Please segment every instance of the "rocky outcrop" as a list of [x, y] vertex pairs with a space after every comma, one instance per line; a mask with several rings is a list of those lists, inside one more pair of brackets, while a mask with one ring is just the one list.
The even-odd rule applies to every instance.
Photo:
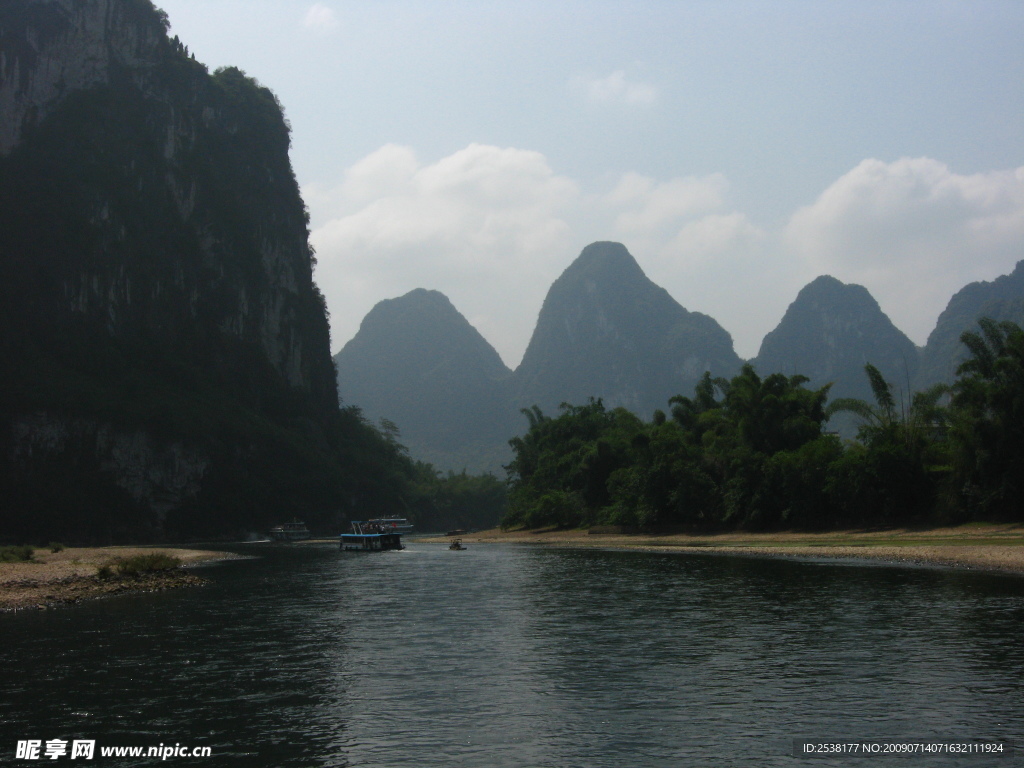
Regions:
[[7, 231], [0, 244], [6, 258], [47, 263], [47, 283], [31, 285], [37, 299], [19, 312], [38, 310], [101, 328], [111, 337], [152, 348], [177, 343], [199, 326], [208, 343], [176, 350], [178, 356], [208, 347], [199, 365], [216, 369], [223, 354], [221, 339], [254, 347], [290, 386], [308, 391], [330, 408], [334, 390], [323, 301], [313, 285], [306, 215], [287, 157], [288, 129], [274, 95], [235, 69], [210, 75], [166, 34], [165, 17], [146, 0], [16, 0], [5, 4], [0, 23], [0, 154], [7, 155], [5, 173], [24, 182], [4, 185], [8, 212], [17, 203], [16, 221], [3, 221]]
[[179, 441], [163, 443], [144, 431], [119, 431], [107, 424], [80, 418], [66, 420], [52, 414], [37, 413], [17, 418], [11, 426], [11, 442], [7, 459], [16, 466], [30, 463], [35, 459], [62, 455], [82, 444], [88, 445], [91, 453], [98, 458], [98, 470], [108, 475], [139, 507], [155, 514], [155, 523], [161, 526], [169, 512], [186, 499], [195, 499], [200, 490], [203, 476], [210, 464], [210, 456]]
[[728, 333], [711, 317], [684, 309], [662, 288], [650, 281], [624, 245], [601, 241], [587, 246], [550, 288], [522, 362], [515, 374], [515, 402], [518, 407], [538, 406], [551, 413], [563, 402], [582, 404], [590, 397], [602, 397], [607, 407], [623, 406], [646, 418], [677, 394], [689, 395], [706, 370], [717, 376], [733, 376], [741, 366]]
[[25, 131], [42, 122], [57, 109], [69, 94], [109, 83], [117, 70], [132, 74], [141, 88], [146, 85], [146, 76], [166, 39], [165, 17], [155, 13], [149, 3], [130, 0], [50, 0], [46, 2], [6, 2], [0, 9], [0, 102], [3, 118], [0, 122], [0, 155], [7, 155], [19, 141]]

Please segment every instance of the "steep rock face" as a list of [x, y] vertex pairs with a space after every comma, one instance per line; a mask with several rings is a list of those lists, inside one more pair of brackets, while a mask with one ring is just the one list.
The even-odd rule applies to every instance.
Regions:
[[340, 395], [344, 403], [357, 405], [372, 421], [384, 418], [396, 424], [412, 455], [447, 469], [494, 470], [507, 460], [505, 446], [511, 434], [507, 388], [511, 373], [494, 349], [440, 292], [417, 289], [399, 298], [379, 302], [364, 319], [358, 332], [335, 357]]
[[113, 67], [118, 66], [136, 71], [145, 69], [161, 45], [165, 29], [152, 23], [153, 14], [148, 4], [123, 0], [55, 0], [51, 2], [7, 2], [0, 11], [0, 102], [4, 107], [4, 118], [0, 126], [0, 155], [6, 155], [17, 144], [25, 130], [44, 121], [62, 102], [68, 94], [110, 82]]
[[922, 389], [939, 382], [952, 383], [955, 379], [957, 366], [966, 359], [967, 350], [958, 340], [964, 331], [976, 331], [978, 318], [988, 317], [998, 321], [1010, 321], [1024, 326], [1024, 261], [1019, 261], [1011, 274], [1001, 276], [990, 282], [981, 281], [968, 284], [953, 296], [940, 316], [921, 354], [921, 362], [916, 382], [917, 388]]
[[[230, 375], [222, 362], [226, 345], [253, 348], [292, 386], [310, 392], [329, 408], [333, 390], [326, 323], [312, 279], [305, 213], [287, 158], [288, 130], [273, 95], [234, 69], [211, 76], [167, 36], [162, 17], [147, 0], [11, 0], [0, 15], [0, 154], [5, 175], [2, 253], [9, 268], [7, 299], [18, 304], [19, 317], [39, 313], [62, 336], [68, 324], [94, 326], [115, 339], [151, 349], [172, 344], [180, 356], [195, 351], [199, 363]], [[32, 306], [17, 301], [29, 288]], [[200, 337], [181, 342], [201, 326]]]
[[894, 391], [905, 393], [916, 372], [917, 350], [912, 341], [894, 326], [867, 290], [862, 286], [845, 284], [830, 276], [821, 276], [803, 288], [788, 309], [778, 327], [765, 336], [758, 355], [752, 363], [762, 376], [777, 372], [788, 375], [801, 374], [811, 379], [809, 386], [819, 387], [831, 382], [830, 398], [853, 397], [873, 402], [873, 396], [864, 369], [866, 362], [874, 365], [894, 387]]
[[[326, 436], [317, 425], [339, 417], [324, 300], [314, 284], [305, 210], [288, 159], [289, 131], [274, 94], [233, 68], [210, 75], [167, 30], [166, 17], [147, 0], [8, 0], [0, 5], [0, 353], [9, 367], [0, 388], [0, 505], [10, 536], [36, 537], [67, 530], [104, 540], [175, 535], [251, 530], [265, 523], [278, 496], [303, 504], [302, 494], [263, 477], [253, 483], [252, 468], [291, 451], [326, 462]], [[58, 516], [50, 527], [35, 520], [51, 512]]]
[[562, 402], [583, 403], [589, 397], [602, 397], [608, 407], [624, 406], [646, 418], [657, 408], [666, 408], [668, 399], [675, 394], [688, 395], [706, 370], [717, 376], [732, 376], [741, 366], [729, 334], [708, 316], [683, 309], [664, 289], [651, 282], [625, 247], [619, 243], [601, 242], [588, 245], [550, 288], [523, 361], [515, 373], [515, 402], [523, 408], [536, 404], [549, 413]]

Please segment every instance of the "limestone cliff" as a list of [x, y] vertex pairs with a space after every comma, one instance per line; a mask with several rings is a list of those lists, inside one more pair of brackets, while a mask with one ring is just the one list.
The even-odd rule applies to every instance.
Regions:
[[[324, 360], [328, 331], [313, 287], [305, 214], [287, 156], [288, 130], [274, 95], [234, 69], [210, 75], [167, 36], [163, 18], [147, 0], [15, 0], [5, 4], [0, 23], [0, 152], [5, 158], [3, 257], [47, 269], [47, 283], [31, 282], [33, 305], [59, 318], [102, 324], [111, 336], [153, 346], [172, 338], [180, 346], [180, 336], [198, 323], [217, 335], [254, 346], [289, 383], [329, 403], [331, 370]], [[202, 364], [215, 363], [220, 351], [208, 354]]]
[[[115, 68], [121, 68], [141, 75], [150, 69], [166, 38], [165, 17], [156, 12], [146, 3], [121, 0], [51, 0], [47, 2], [6, 2], [0, 11], [0, 102], [3, 106], [3, 120], [0, 126], [0, 155], [7, 155], [20, 140], [25, 131], [43, 122], [71, 93], [111, 83]], [[145, 87], [145, 79], [138, 76], [138, 85]]]
[[[46, 506], [40, 478], [104, 486], [92, 496], [123, 512], [107, 538], [166, 533], [177, 515], [177, 530], [202, 520], [210, 532], [259, 528], [291, 494], [249, 474], [278, 451], [313, 451], [304, 466], [327, 460], [323, 424], [339, 417], [324, 300], [313, 282], [306, 213], [288, 158], [289, 128], [274, 94], [235, 68], [210, 74], [176, 38], [169, 38], [166, 16], [147, 0], [5, 0], [0, 6], [0, 353], [10, 367], [0, 388], [3, 514], [14, 517], [26, 532], [39, 529], [26, 520]], [[214, 502], [236, 505], [232, 520], [209, 513]], [[48, 506], [71, 506], [75, 494], [68, 489]], [[295, 493], [297, 507], [309, 503], [307, 488]]]

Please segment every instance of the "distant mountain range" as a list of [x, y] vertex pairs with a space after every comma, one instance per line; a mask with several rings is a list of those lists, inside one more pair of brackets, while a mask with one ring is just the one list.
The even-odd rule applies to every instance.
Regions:
[[[736, 374], [743, 362], [735, 353], [730, 335], [711, 317], [684, 309], [662, 288], [650, 281], [624, 245], [602, 241], [589, 245], [550, 287], [523, 360], [515, 371], [508, 370], [496, 352], [440, 292], [420, 290], [378, 304], [364, 320], [358, 334], [336, 355], [340, 396], [345, 403], [359, 406], [370, 420], [388, 419], [396, 424], [412, 454], [444, 469], [499, 472], [511, 455], [506, 441], [527, 427], [520, 410], [535, 405], [552, 415], [563, 401], [578, 405], [598, 396], [610, 407], [623, 406], [648, 419], [675, 394], [689, 395], [705, 371], [724, 378]], [[872, 362], [904, 397], [937, 381], [952, 381], [963, 353], [958, 337], [984, 316], [1024, 323], [1024, 261], [1010, 275], [966, 286], [951, 299], [924, 348], [919, 348], [893, 324], [865, 288], [822, 275], [801, 290], [776, 328], [766, 335], [752, 364], [762, 376], [775, 372], [806, 375], [812, 388], [831, 383], [831, 397], [872, 398], [863, 365]]]

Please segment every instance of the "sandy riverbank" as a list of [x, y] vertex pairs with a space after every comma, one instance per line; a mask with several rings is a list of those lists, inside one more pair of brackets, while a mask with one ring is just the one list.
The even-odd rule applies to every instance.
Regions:
[[[125, 547], [105, 547], [101, 548], [68, 548], [54, 554], [47, 548], [36, 549], [32, 562], [0, 563], [0, 612], [30, 608], [41, 608], [119, 593], [153, 591], [204, 584], [206, 580], [192, 572], [186, 566], [216, 560], [229, 559], [236, 556], [229, 553], [192, 549]], [[102, 580], [96, 577], [101, 566], [115, 560], [158, 551], [180, 558], [184, 568], [129, 577]]]
[[[968, 524], [954, 527], [923, 529], [850, 530], [818, 533], [790, 532], [759, 534], [736, 532], [708, 535], [680, 534], [653, 535], [643, 534], [593, 534], [585, 530], [565, 530], [503, 531], [496, 529], [468, 534], [462, 537], [464, 543], [510, 543], [570, 547], [600, 547], [660, 551], [802, 557], [862, 558], [888, 562], [925, 563], [958, 567], [1024, 573], [1024, 524]], [[447, 542], [446, 538], [421, 540]]]

